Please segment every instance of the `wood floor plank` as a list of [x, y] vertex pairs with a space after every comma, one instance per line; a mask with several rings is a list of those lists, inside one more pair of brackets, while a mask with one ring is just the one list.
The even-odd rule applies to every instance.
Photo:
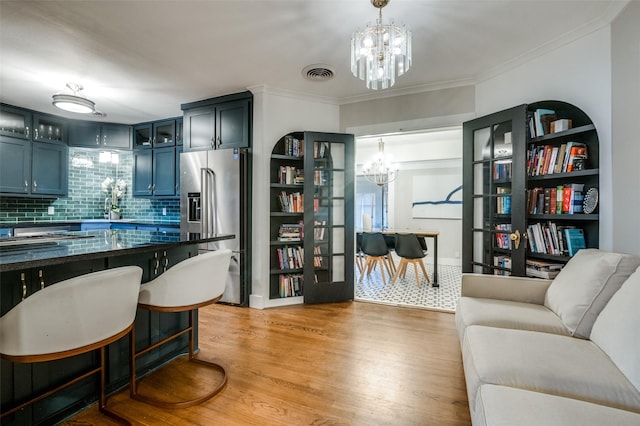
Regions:
[[[228, 373], [228, 384], [219, 395], [199, 406], [177, 410], [160, 410], [129, 399], [127, 390], [110, 397], [108, 406], [144, 425], [391, 425], [470, 425], [470, 420], [459, 345], [453, 314], [359, 302], [334, 304], [300, 305], [262, 310], [216, 305], [200, 309], [200, 358], [220, 363]], [[190, 377], [213, 382], [217, 378], [190, 372], [180, 379], [173, 375], [182, 367], [177, 363], [149, 384], [168, 385], [177, 393], [189, 391], [189, 386], [201, 386], [191, 382]], [[112, 424], [92, 407], [64, 423], [69, 425]]]

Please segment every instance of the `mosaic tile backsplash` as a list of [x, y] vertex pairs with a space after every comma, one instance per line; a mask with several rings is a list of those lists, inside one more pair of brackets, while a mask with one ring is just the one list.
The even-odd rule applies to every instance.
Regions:
[[[158, 223], [179, 223], [180, 208], [178, 199], [168, 200], [154, 200], [132, 197], [132, 172], [133, 156], [132, 152], [121, 151], [117, 153], [120, 161], [116, 164], [99, 161], [100, 151], [69, 147], [69, 188], [68, 197], [53, 199], [0, 198], [0, 223], [9, 224], [24, 222], [42, 222], [93, 219], [103, 219], [106, 193], [101, 190], [101, 184], [106, 178], [123, 179], [126, 183], [126, 191], [119, 201], [122, 219], [130, 219]], [[54, 213], [49, 215], [48, 208], [53, 207]], [[165, 208], [167, 215], [162, 215]]]

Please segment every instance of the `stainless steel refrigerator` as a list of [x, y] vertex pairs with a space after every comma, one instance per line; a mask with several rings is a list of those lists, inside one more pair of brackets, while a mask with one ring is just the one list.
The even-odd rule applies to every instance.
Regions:
[[235, 148], [181, 153], [180, 158], [180, 204], [181, 232], [192, 234], [235, 234], [235, 239], [209, 243], [200, 245], [200, 251], [215, 250], [227, 248], [233, 251], [230, 267], [230, 271], [222, 301], [247, 307], [250, 288], [250, 223], [249, 212], [251, 176], [250, 154], [248, 150]]

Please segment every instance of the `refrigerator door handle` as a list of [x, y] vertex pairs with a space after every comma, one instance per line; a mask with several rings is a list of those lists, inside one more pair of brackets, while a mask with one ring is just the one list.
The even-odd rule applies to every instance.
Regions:
[[216, 202], [216, 195], [215, 174], [210, 168], [201, 168], [201, 232], [204, 234], [215, 234], [217, 230], [215, 229]]
[[214, 171], [208, 168], [210, 183], [210, 190], [209, 188], [211, 198], [210, 203], [210, 232], [214, 234], [218, 234], [217, 227], [217, 222], [218, 206], [217, 202], [218, 200], [217, 193], [216, 176]]
[[205, 235], [209, 233], [209, 202], [208, 173], [206, 168], [201, 168], [200, 187], [201, 185], [201, 214], [200, 218], [201, 222], [201, 233]]

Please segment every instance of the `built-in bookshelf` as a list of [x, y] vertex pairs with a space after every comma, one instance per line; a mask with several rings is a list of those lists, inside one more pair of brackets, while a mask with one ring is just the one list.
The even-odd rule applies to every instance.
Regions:
[[519, 106], [464, 123], [464, 136], [463, 244], [463, 271], [503, 275], [532, 276], [552, 279], [579, 248], [597, 248], [599, 244], [599, 217], [597, 203], [599, 187], [599, 146], [597, 132], [593, 123], [583, 111], [569, 103], [558, 101], [544, 101]]
[[270, 196], [270, 299], [302, 297], [305, 303], [353, 299], [353, 244], [354, 152], [353, 135], [310, 132], [293, 132], [282, 137], [274, 146], [271, 157]]

